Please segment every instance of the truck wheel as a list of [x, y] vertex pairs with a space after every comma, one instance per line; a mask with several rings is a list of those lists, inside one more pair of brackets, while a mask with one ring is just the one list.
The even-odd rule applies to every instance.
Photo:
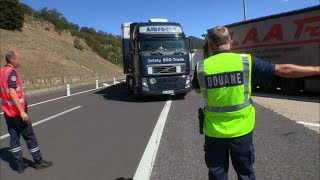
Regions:
[[126, 80], [127, 87], [129, 94], [133, 94], [134, 91], [133, 86], [134, 82], [133, 84], [133, 78], [129, 76], [127, 76], [127, 82]]
[[139, 87], [135, 86], [133, 88], [133, 94], [135, 99], [137, 100], [141, 100], [142, 99], [142, 95], [138, 92], [138, 88]]

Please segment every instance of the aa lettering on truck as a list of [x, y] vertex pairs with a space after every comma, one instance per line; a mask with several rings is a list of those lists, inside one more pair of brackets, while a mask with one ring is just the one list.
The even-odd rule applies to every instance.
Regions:
[[[292, 22], [272, 23], [270, 27], [266, 26], [260, 26], [253, 24], [245, 34], [244, 36], [239, 36], [235, 38], [238, 32], [238, 31], [231, 29], [230, 33], [233, 40], [233, 49], [239, 49], [254, 48], [274, 46], [279, 46], [295, 44], [309, 43], [320, 42], [320, 16], [313, 16], [315, 17], [302, 18], [291, 20]], [[259, 31], [265, 31], [263, 33]]]

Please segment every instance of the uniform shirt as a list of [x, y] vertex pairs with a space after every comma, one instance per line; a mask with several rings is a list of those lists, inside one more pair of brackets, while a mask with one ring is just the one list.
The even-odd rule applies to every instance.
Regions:
[[16, 89], [17, 87], [17, 82], [16, 84], [17, 78], [17, 74], [15, 70], [12, 70], [12, 71], [9, 76], [8, 79], [8, 84], [9, 88], [11, 88]]
[[[256, 57], [252, 56], [252, 81], [258, 82], [262, 82], [269, 81], [271, 80], [275, 72], [275, 65], [269, 62], [265, 61], [262, 60]], [[200, 89], [200, 85], [198, 79], [197, 67], [195, 68], [194, 77], [192, 81], [192, 85], [194, 89]], [[219, 51], [213, 54], [216, 55], [222, 53], [231, 52], [229, 51], [225, 50], [223, 51]]]

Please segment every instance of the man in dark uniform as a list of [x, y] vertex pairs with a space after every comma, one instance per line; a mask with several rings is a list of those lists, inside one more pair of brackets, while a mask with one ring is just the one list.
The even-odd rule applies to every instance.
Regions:
[[[206, 101], [206, 107], [204, 111], [204, 120], [201, 124], [205, 135], [205, 158], [206, 164], [209, 170], [209, 180], [228, 180], [229, 156], [231, 156], [233, 166], [240, 180], [256, 180], [253, 166], [254, 161], [253, 131], [255, 123], [255, 110], [251, 98], [251, 86], [252, 79], [260, 81], [270, 81], [274, 75], [287, 78], [296, 78], [316, 75], [320, 75], [320, 66], [301, 66], [290, 64], [274, 64], [262, 60], [249, 54], [237, 54], [230, 51], [232, 42], [229, 31], [226, 27], [218, 27], [208, 31], [207, 37], [213, 53], [211, 57], [199, 62], [196, 69], [192, 83], [193, 87], [197, 93], [202, 93]], [[234, 81], [230, 81], [233, 77]]]
[[18, 53], [13, 51], [11, 51], [6, 54], [5, 60], [6, 58], [7, 65], [1, 68], [1, 79], [1, 88], [1, 99], [2, 101], [1, 106], [3, 110], [7, 125], [10, 136], [10, 140], [11, 152], [14, 158], [14, 167], [19, 173], [23, 173], [28, 166], [23, 162], [23, 159], [19, 140], [21, 135], [26, 142], [29, 150], [35, 162], [34, 167], [37, 170], [46, 168], [52, 166], [52, 162], [48, 162], [42, 159], [42, 155], [41, 155], [37, 140], [32, 127], [32, 124], [27, 113], [27, 104], [25, 98], [24, 92], [22, 90], [21, 84], [20, 77], [16, 69], [20, 66], [20, 59]]

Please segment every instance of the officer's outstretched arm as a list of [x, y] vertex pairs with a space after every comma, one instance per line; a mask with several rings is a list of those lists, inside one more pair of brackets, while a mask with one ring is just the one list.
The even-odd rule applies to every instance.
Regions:
[[281, 77], [290, 78], [298, 78], [310, 76], [320, 75], [320, 66], [302, 66], [291, 64], [276, 64], [275, 67], [275, 75], [277, 75]]

